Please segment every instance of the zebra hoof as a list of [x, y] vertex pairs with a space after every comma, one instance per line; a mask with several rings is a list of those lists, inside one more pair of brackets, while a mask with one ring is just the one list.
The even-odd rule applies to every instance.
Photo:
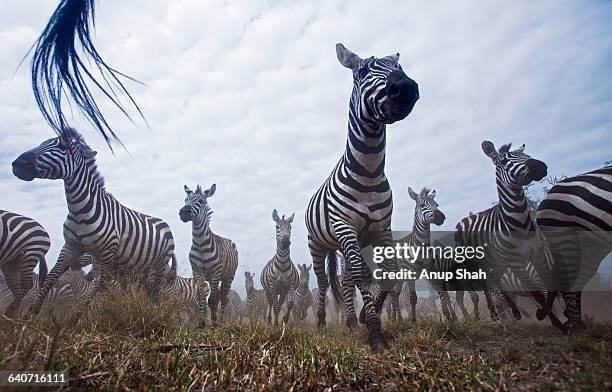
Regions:
[[579, 333], [586, 330], [587, 328], [583, 321], [582, 320], [578, 320], [576, 321], [567, 321], [564, 325], [565, 329], [565, 333], [568, 335]]
[[319, 318], [317, 324], [318, 327], [320, 328], [324, 328], [326, 326], [326, 322], [324, 316], [323, 318]]
[[384, 339], [382, 335], [380, 334], [373, 334], [375, 335], [370, 335], [369, 339], [369, 344], [372, 351], [372, 352], [376, 353], [380, 353], [384, 351], [386, 347], [386, 344]]
[[357, 327], [358, 323], [357, 319], [355, 316], [351, 316], [346, 319], [346, 324], [348, 328], [351, 332]]
[[536, 318], [541, 321], [542, 320], [548, 315], [549, 311], [546, 310], [542, 308], [536, 311]]

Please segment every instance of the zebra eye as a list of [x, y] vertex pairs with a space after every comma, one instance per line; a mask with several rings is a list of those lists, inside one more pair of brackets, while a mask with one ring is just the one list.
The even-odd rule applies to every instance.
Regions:
[[357, 73], [359, 78], [362, 79], [366, 77], [368, 73], [368, 69], [364, 67], [365, 68], [360, 68]]

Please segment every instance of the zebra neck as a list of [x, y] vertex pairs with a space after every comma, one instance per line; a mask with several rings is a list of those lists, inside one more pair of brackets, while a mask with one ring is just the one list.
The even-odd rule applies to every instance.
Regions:
[[96, 203], [91, 203], [91, 199], [96, 198], [96, 196], [100, 197], [105, 193], [104, 188], [97, 179], [97, 176], [92, 173], [88, 166], [84, 163], [76, 166], [75, 171], [72, 176], [66, 178], [64, 181], [65, 192], [69, 214], [73, 216], [80, 215], [87, 213], [96, 208]]
[[289, 246], [286, 250], [281, 249], [277, 246], [276, 254], [275, 256], [274, 267], [283, 271], [287, 270], [287, 266], [291, 263], [290, 254], [290, 250]]
[[254, 287], [252, 286], [248, 286], [250, 287], [246, 287], [246, 292], [248, 297], [250, 297], [254, 295], [255, 293], [256, 292]]
[[498, 210], [504, 221], [508, 223], [510, 227], [525, 229], [532, 229], [532, 223], [529, 209], [525, 194], [522, 188], [513, 188], [509, 187], [498, 180], [497, 183], [498, 197], [499, 199]]
[[430, 225], [426, 223], [421, 221], [416, 215], [415, 217], [414, 224], [412, 234], [413, 232], [413, 238], [417, 246], [418, 245], [429, 245], [430, 239]]
[[355, 174], [363, 177], [376, 178], [384, 176], [386, 135], [386, 128], [384, 124], [369, 119], [355, 107], [354, 102], [358, 102], [359, 96], [354, 91], [349, 107], [348, 134], [345, 153], [343, 158], [345, 167]]
[[192, 248], [202, 253], [216, 254], [216, 245], [214, 240], [213, 242], [213, 235], [211, 231], [207, 219], [198, 219], [193, 222], [192, 231]]

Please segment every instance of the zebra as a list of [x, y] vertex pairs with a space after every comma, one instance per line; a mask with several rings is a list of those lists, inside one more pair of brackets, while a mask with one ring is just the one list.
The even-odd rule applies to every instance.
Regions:
[[33, 270], [38, 263], [40, 280], [44, 281], [47, 275], [47, 268], [45, 256], [50, 247], [50, 237], [43, 227], [33, 219], [8, 211], [0, 210], [0, 267], [6, 284], [12, 295], [12, 301], [6, 308], [5, 313], [9, 318], [17, 315], [23, 297], [33, 286]]
[[[410, 247], [425, 247], [430, 245], [431, 239], [431, 235], [430, 226], [432, 223], [438, 226], [442, 225], [445, 220], [445, 215], [439, 208], [439, 204], [435, 201], [436, 191], [425, 187], [417, 194], [410, 186], [407, 193], [415, 202], [413, 230], [406, 236], [398, 240], [397, 243], [406, 244]], [[414, 279], [398, 282], [392, 294], [393, 313], [392, 318], [396, 318], [401, 321], [402, 318], [399, 306], [399, 295], [402, 291], [402, 286], [405, 284], [408, 288], [410, 308], [410, 316], [412, 323], [416, 322], [416, 312], [417, 296]], [[418, 260], [410, 261], [401, 259], [398, 263], [398, 268], [411, 269], [416, 272], [418, 276], [425, 266], [425, 260]], [[443, 309], [450, 307], [450, 303], [447, 292], [437, 287], [435, 288], [439, 295], [443, 304]], [[445, 311], [445, 315], [449, 319], [451, 318], [450, 314]]]
[[255, 320], [259, 321], [264, 316], [267, 306], [267, 300], [263, 289], [256, 289], [254, 286], [254, 280], [255, 274], [245, 271], [245, 278], [246, 300], [247, 316], [251, 323], [255, 323]]
[[565, 303], [564, 315], [568, 318], [561, 331], [568, 332], [584, 329], [586, 324], [582, 321], [581, 302], [582, 289], [595, 274], [601, 262], [612, 250], [612, 167], [608, 166], [582, 174], [561, 180], [550, 189], [538, 207], [536, 214], [536, 221], [548, 244], [551, 256], [545, 267], [551, 269], [547, 287], [547, 303], [535, 314], [540, 321], [551, 311], [553, 302], [560, 290]]
[[[196, 283], [200, 286], [204, 287], [204, 281], [208, 281], [210, 288], [210, 294], [208, 298], [208, 304], [213, 325], [217, 323], [217, 312], [220, 304], [220, 319], [223, 320], [228, 300], [228, 294], [238, 266], [238, 253], [235, 243], [231, 240], [213, 233], [210, 227], [212, 212], [207, 199], [216, 193], [216, 183], [207, 190], [203, 191], [200, 185], [197, 185], [195, 192], [185, 185], [184, 190], [186, 194], [185, 204], [179, 211], [179, 217], [184, 223], [192, 222], [192, 245], [189, 254], [189, 258]], [[200, 299], [202, 317], [204, 313], [204, 304], [205, 298], [203, 292], [198, 295]]]
[[[380, 322], [377, 311], [382, 305], [388, 291], [384, 289], [374, 301], [366, 283], [373, 277], [361, 254], [362, 247], [371, 244], [392, 245], [392, 239], [390, 227], [392, 210], [392, 193], [384, 172], [386, 133], [386, 125], [402, 120], [409, 115], [419, 97], [417, 83], [406, 75], [399, 64], [399, 53], [381, 58], [371, 57], [363, 60], [341, 44], [336, 44], [336, 51], [338, 59], [342, 65], [353, 71], [353, 90], [349, 104], [348, 135], [345, 152], [327, 179], [312, 197], [308, 205], [305, 217], [308, 234], [308, 242], [319, 290], [318, 326], [325, 326], [325, 294], [330, 283], [335, 297], [341, 298], [340, 290], [336, 277], [336, 265], [335, 250], [341, 249], [348, 262], [346, 283], [356, 285], [363, 297], [364, 305], [361, 315], [369, 330], [369, 341], [372, 348], [379, 351], [383, 345]], [[395, 270], [393, 262], [382, 264], [382, 270]], [[325, 271], [326, 256], [330, 278]]]
[[302, 321], [306, 319], [308, 310], [312, 307], [313, 301], [313, 297], [309, 287], [310, 273], [312, 265], [308, 266], [304, 263], [303, 265], [298, 264], [299, 274], [299, 281], [298, 286], [295, 292], [295, 314], [297, 318]]
[[[506, 144], [496, 150], [493, 143], [489, 141], [482, 141], [482, 150], [492, 161], [496, 169], [496, 179], [499, 203], [488, 209], [464, 218], [456, 225], [455, 244], [459, 246], [473, 245], [482, 246], [486, 243], [484, 265], [488, 270], [486, 285], [483, 289], [492, 320], [497, 320], [498, 316], [491, 293], [491, 287], [498, 286], [505, 269], [509, 268], [526, 287], [534, 299], [540, 303], [545, 302], [543, 291], [530, 280], [526, 268], [527, 264], [537, 253], [533, 246], [516, 246], [516, 238], [522, 235], [536, 232], [536, 226], [532, 219], [523, 188], [535, 181], [539, 181], [547, 175], [547, 167], [545, 163], [533, 158], [524, 152], [524, 145], [515, 150], [511, 150], [511, 144]], [[500, 291], [511, 308], [514, 318], [521, 319], [521, 314], [514, 302], [505, 291]], [[555, 325], [560, 325], [559, 320], [551, 314], [551, 322]]]
[[74, 128], [63, 128], [59, 136], [45, 141], [39, 146], [23, 153], [12, 163], [14, 175], [27, 182], [36, 178], [64, 180], [68, 214], [63, 226], [64, 242], [57, 262], [51, 270], [42, 286], [32, 307], [32, 313], [38, 313], [46, 295], [55, 282], [68, 268], [80, 269], [80, 256], [87, 252], [94, 257], [94, 264], [100, 265], [100, 279], [95, 279], [95, 285], [88, 295], [86, 303], [100, 292], [105, 291], [110, 280], [117, 271], [127, 271], [140, 278], [152, 298], [157, 299], [162, 276], [168, 260], [174, 256], [174, 241], [169, 226], [162, 220], [127, 208], [106, 190], [103, 176], [97, 168], [95, 157], [96, 152], [87, 145], [83, 137]]
[[[177, 266], [176, 259], [173, 257], [170, 268], [165, 273], [162, 290], [167, 298], [175, 299], [184, 307], [189, 311], [195, 310], [197, 315], [204, 320], [207, 318], [208, 312], [206, 304], [206, 299], [210, 292], [207, 282], [203, 282], [202, 292], [202, 296], [198, 296], [198, 288], [194, 278], [188, 278], [179, 276], [177, 272]], [[199, 298], [203, 298], [203, 312], [200, 317], [200, 303]]]
[[268, 262], [263, 269], [260, 276], [260, 281], [266, 295], [268, 304], [267, 315], [267, 320], [270, 325], [272, 321], [272, 310], [274, 310], [274, 326], [278, 325], [278, 317], [282, 306], [287, 299], [287, 310], [282, 322], [287, 323], [289, 320], [290, 314], [294, 304], [294, 294], [298, 285], [299, 275], [297, 270], [290, 257], [291, 231], [291, 227], [294, 217], [294, 213], [286, 219], [284, 215], [280, 218], [276, 209], [273, 209], [272, 217], [276, 225], [276, 253]]
[[242, 315], [243, 311], [242, 306], [242, 301], [240, 295], [234, 290], [230, 290], [228, 293], [228, 300], [229, 320], [235, 322], [242, 323]]

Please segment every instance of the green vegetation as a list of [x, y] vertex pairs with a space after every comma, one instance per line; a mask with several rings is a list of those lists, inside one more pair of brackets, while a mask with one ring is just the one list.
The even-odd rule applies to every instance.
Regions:
[[387, 326], [389, 348], [383, 354], [372, 354], [366, 344], [366, 329], [350, 334], [342, 324], [332, 324], [320, 332], [313, 326], [266, 327], [233, 324], [197, 331], [191, 323], [181, 322], [175, 303], [152, 305], [140, 291], [132, 290], [126, 295], [100, 301], [85, 313], [60, 322], [54, 321], [36, 322], [0, 320], [0, 368], [8, 370], [68, 370], [71, 389], [200, 390], [226, 389], [257, 390], [435, 390], [603, 390], [612, 383], [612, 326], [595, 325], [581, 335], [565, 337], [546, 324], [518, 324], [508, 327], [485, 321], [450, 324], [424, 320], [415, 325]]

